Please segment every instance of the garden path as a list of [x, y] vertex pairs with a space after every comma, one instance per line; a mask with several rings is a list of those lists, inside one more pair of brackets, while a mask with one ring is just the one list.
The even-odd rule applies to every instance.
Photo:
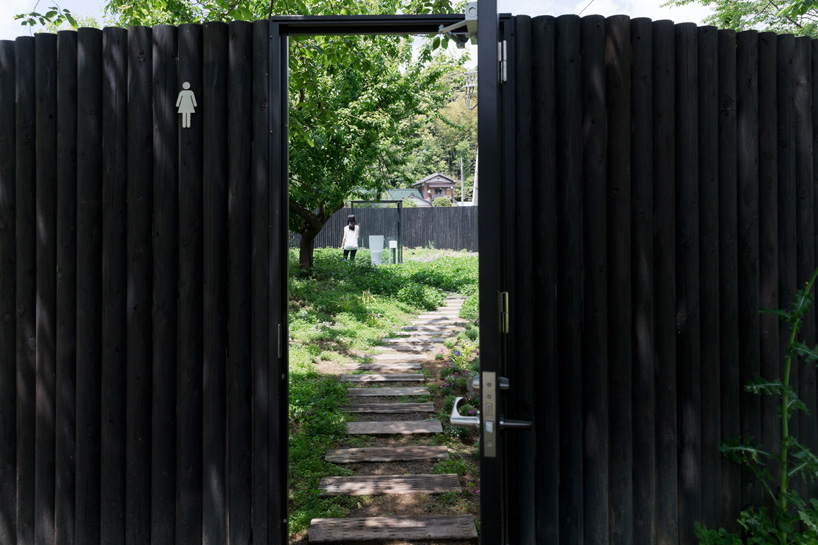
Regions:
[[[412, 326], [404, 327], [407, 337], [383, 338], [385, 351], [371, 356], [375, 363], [344, 365], [344, 372], [363, 371], [369, 374], [340, 375], [339, 379], [353, 384], [348, 393], [349, 404], [343, 409], [358, 416], [360, 421], [347, 423], [347, 433], [368, 436], [397, 436], [406, 439], [399, 444], [337, 449], [326, 453], [325, 460], [338, 464], [351, 464], [354, 476], [327, 477], [318, 483], [322, 496], [365, 496], [388, 495], [403, 498], [461, 492], [458, 474], [435, 474], [430, 472], [433, 463], [450, 457], [447, 447], [427, 445], [419, 439], [443, 432], [440, 421], [427, 418], [434, 410], [433, 403], [412, 401], [411, 396], [429, 396], [429, 387], [419, 387], [416, 383], [428, 381], [425, 374], [411, 373], [426, 367], [430, 361], [429, 355], [445, 337], [455, 334], [452, 328], [465, 323], [457, 317], [464, 299], [451, 295], [437, 311], [419, 316]], [[395, 500], [387, 516], [376, 516], [312, 519], [309, 531], [310, 543], [383, 542], [407, 544], [422, 543], [426, 545], [440, 541], [472, 544], [478, 536], [472, 515], [418, 514], [400, 515], [402, 502]]]

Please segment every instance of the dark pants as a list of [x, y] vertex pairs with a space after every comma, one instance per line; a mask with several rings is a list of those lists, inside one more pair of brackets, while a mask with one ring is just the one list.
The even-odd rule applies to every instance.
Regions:
[[356, 255], [357, 249], [349, 250], [343, 249], [344, 255], [344, 260], [347, 260], [348, 254], [351, 254], [351, 260], [354, 260]]

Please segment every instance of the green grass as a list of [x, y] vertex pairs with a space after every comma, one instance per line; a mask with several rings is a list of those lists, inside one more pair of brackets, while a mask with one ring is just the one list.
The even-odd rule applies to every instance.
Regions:
[[[351, 442], [344, 432], [345, 421], [352, 418], [339, 410], [345, 399], [347, 385], [316, 371], [315, 364], [321, 361], [346, 362], [364, 362], [356, 353], [367, 352], [423, 311], [436, 309], [445, 298], [445, 291], [476, 295], [477, 275], [477, 254], [424, 250], [419, 253], [421, 261], [408, 261], [403, 264], [375, 266], [369, 264], [366, 250], [360, 251], [355, 262], [345, 263], [338, 249], [320, 249], [315, 251], [315, 266], [311, 275], [299, 275], [296, 251], [290, 253], [289, 298], [289, 380], [290, 472], [289, 517], [291, 537], [304, 531], [312, 518], [345, 516], [357, 503], [357, 499], [341, 497], [320, 498], [317, 489], [319, 478], [351, 474], [346, 467], [325, 462], [322, 456], [341, 441]], [[431, 395], [406, 400], [416, 402], [431, 400]], [[432, 260], [435, 251], [441, 258]]]

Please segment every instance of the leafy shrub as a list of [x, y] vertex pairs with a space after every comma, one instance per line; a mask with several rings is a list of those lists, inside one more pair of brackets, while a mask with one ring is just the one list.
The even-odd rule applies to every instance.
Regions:
[[432, 204], [433, 207], [452, 207], [452, 203], [450, 199], [447, 197], [439, 197], [435, 198]]

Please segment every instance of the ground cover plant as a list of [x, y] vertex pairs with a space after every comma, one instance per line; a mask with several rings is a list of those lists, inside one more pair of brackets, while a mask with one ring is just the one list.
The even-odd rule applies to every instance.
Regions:
[[[345, 436], [345, 422], [352, 417], [341, 412], [347, 386], [319, 370], [326, 363], [365, 362], [363, 356], [384, 337], [395, 335], [418, 314], [439, 307], [448, 292], [477, 294], [477, 254], [452, 255], [438, 250], [439, 259], [434, 259], [433, 251], [422, 251], [423, 259], [402, 264], [375, 266], [369, 263], [369, 253], [360, 249], [354, 262], [344, 262], [339, 249], [318, 249], [316, 253], [315, 265], [309, 275], [299, 272], [297, 252], [291, 250], [288, 281], [289, 295], [289, 378], [290, 466], [289, 519], [291, 537], [303, 534], [313, 517], [342, 517], [370, 501], [377, 503], [383, 499], [337, 497], [319, 498], [317, 487], [319, 479], [326, 476], [351, 474], [347, 467], [324, 462], [323, 454], [343, 442], [362, 443], [366, 438]], [[470, 509], [468, 502], [477, 502], [478, 481], [470, 475], [477, 473], [475, 445], [464, 445], [458, 435], [449, 433], [443, 438], [429, 440], [449, 445], [454, 454], [450, 464], [459, 474], [466, 472], [463, 494], [450, 498], [446, 508]], [[473, 344], [471, 357], [476, 357], [477, 328], [471, 324], [459, 341]], [[435, 469], [446, 473], [444, 466]]]

